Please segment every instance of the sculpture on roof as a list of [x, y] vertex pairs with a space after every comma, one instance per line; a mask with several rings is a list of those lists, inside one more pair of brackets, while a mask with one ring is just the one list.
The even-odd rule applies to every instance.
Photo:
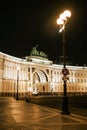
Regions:
[[47, 54], [44, 52], [40, 51], [40, 52], [37, 50], [38, 44], [36, 46], [32, 48], [30, 55], [43, 57], [46, 58], [47, 58]]

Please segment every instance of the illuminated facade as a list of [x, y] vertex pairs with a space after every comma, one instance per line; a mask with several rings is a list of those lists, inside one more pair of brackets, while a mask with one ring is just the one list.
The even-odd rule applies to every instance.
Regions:
[[[45, 54], [41, 52], [39, 56], [34, 56], [32, 55], [25, 57], [25, 59], [18, 58], [8, 55], [4, 53], [0, 52], [0, 96], [14, 96], [17, 92], [17, 87], [19, 96], [25, 96], [27, 92], [31, 91], [32, 94], [54, 94], [61, 95], [63, 92], [63, 88], [62, 71], [63, 66], [61, 65], [53, 64], [53, 62], [48, 60], [47, 57], [43, 57], [41, 56]], [[77, 66], [67, 66], [67, 67], [69, 70], [69, 79], [67, 82], [67, 89], [68, 95], [81, 95], [86, 94], [87, 96], [87, 67], [85, 66], [81, 67]], [[35, 53], [38, 55], [38, 54], [36, 51]]]

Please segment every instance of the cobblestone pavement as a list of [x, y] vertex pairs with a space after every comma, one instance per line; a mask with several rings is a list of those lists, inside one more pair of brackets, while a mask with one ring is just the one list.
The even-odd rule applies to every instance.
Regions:
[[4, 97], [0, 97], [0, 130], [86, 130], [87, 128], [87, 118], [86, 116], [82, 116], [73, 114], [67, 115], [61, 115], [59, 110], [54, 109], [42, 106], [39, 106], [31, 103], [27, 103], [24, 101], [18, 100], [20, 101], [18, 101], [13, 98]]

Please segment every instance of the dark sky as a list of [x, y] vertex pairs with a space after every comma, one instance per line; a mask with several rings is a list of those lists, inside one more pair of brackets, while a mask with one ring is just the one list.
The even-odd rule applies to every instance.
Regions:
[[45, 52], [50, 60], [57, 61], [60, 55], [61, 57], [62, 53], [62, 34], [59, 33], [58, 26], [56, 23], [56, 21], [59, 16], [64, 10], [68, 9], [71, 11], [72, 15], [70, 19], [68, 21], [66, 25], [66, 50], [68, 58], [72, 60], [75, 64], [84, 65], [82, 64], [87, 64], [87, 7], [86, 0], [35, 0], [14, 0], [16, 1], [11, 0], [7, 0], [7, 2], [4, 1], [0, 2], [0, 51], [11, 55], [19, 57], [23, 57], [30, 54], [32, 47], [37, 45], [38, 43], [38, 50], [41, 51]]

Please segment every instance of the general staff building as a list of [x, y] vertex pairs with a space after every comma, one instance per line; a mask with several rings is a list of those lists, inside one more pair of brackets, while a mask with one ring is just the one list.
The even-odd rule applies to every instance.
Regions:
[[[51, 61], [46, 57], [45, 53], [42, 52], [41, 51], [39, 56], [36, 55], [38, 55], [37, 51], [33, 56], [33, 50], [31, 54], [31, 55], [24, 58], [18, 58], [4, 53], [0, 52], [0, 96], [14, 96], [18, 91], [19, 96], [22, 97], [26, 96], [26, 93], [31, 92], [33, 96], [34, 95], [38, 94], [39, 95], [44, 95], [42, 94], [48, 95], [52, 94], [57, 95], [62, 95], [63, 93], [63, 81], [62, 76], [63, 78], [62, 71], [63, 65], [55, 64]], [[75, 66], [67, 65], [69, 72], [67, 83], [67, 94], [70, 95], [87, 95], [87, 67], [85, 66]], [[44, 54], [44, 58], [43, 56]]]

